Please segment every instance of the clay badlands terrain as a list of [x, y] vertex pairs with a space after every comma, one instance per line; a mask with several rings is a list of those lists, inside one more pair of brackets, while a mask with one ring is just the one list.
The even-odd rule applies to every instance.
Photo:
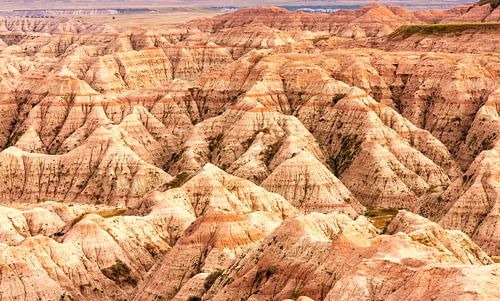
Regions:
[[498, 300], [500, 296], [500, 252], [500, 7], [498, 1], [483, 1], [446, 10], [409, 10], [377, 3], [329, 14], [305, 13], [270, 7], [247, 8], [209, 18], [198, 19], [171, 29], [125, 29], [101, 23], [90, 24], [75, 18], [1, 18], [0, 27], [0, 300], [304, 300]]

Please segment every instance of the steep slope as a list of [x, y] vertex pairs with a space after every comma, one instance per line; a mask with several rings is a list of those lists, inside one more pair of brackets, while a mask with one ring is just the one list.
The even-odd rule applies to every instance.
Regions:
[[499, 142], [498, 133], [499, 129], [498, 90], [495, 93], [491, 94], [484, 106], [479, 110], [466, 138], [466, 143], [460, 151], [461, 162], [465, 165], [474, 158], [474, 160], [462, 177], [457, 179], [442, 193], [438, 195], [435, 194], [427, 198], [427, 204], [422, 207], [422, 213], [438, 221], [445, 227], [462, 230], [472, 238], [491, 255], [499, 256], [499, 243], [496, 238], [498, 231], [498, 182]]
[[491, 300], [498, 297], [499, 267], [498, 214], [500, 159], [499, 86], [498, 23], [470, 24], [466, 22], [498, 20], [497, 0], [442, 11], [413, 11], [375, 3], [357, 9], [319, 15], [277, 8], [248, 8], [168, 29], [128, 29], [102, 24], [90, 24], [75, 18], [0, 18], [0, 299], [13, 300], [401, 300]]
[[[224, 211], [239, 215], [248, 214], [255, 212], [268, 212], [273, 214], [282, 219], [288, 216], [295, 215], [297, 210], [278, 194], [271, 193], [247, 180], [228, 174], [214, 165], [207, 163], [199, 172], [191, 177], [185, 172], [181, 173], [169, 183], [170, 189], [164, 192], [156, 192], [151, 195], [145, 205], [150, 208], [176, 207], [184, 208], [195, 216], [199, 216], [214, 211]], [[176, 200], [172, 204], [171, 200]]]
[[267, 190], [278, 193], [291, 202], [291, 204], [305, 212], [329, 212], [333, 211], [345, 213], [353, 217], [357, 216], [361, 211], [362, 207], [342, 183], [320, 162], [308, 153], [300, 152], [278, 166], [261, 184]]
[[498, 144], [492, 149], [481, 153], [470, 166], [463, 176], [454, 181], [441, 195], [431, 199], [424, 208], [423, 212], [437, 220], [443, 227], [462, 230], [472, 238], [483, 248], [490, 254], [497, 256], [500, 254], [500, 244], [497, 238], [499, 229], [498, 199], [499, 185], [498, 181], [499, 169], [499, 149]]
[[[417, 197], [433, 186], [447, 186], [459, 173], [458, 169], [447, 149], [429, 133], [416, 127], [392, 109], [378, 103], [361, 90], [349, 86], [332, 78], [328, 71], [335, 66], [335, 55], [322, 69], [318, 66], [324, 57], [315, 55], [272, 55], [264, 56], [266, 52], [251, 52], [219, 72], [200, 79], [201, 88], [196, 97], [203, 104], [202, 99], [209, 99], [217, 100], [207, 104], [207, 113], [220, 111], [232, 102], [236, 102], [235, 107], [242, 107], [256, 102], [262, 106], [263, 115], [272, 116], [279, 112], [296, 116], [315, 137], [328, 157], [326, 161], [335, 175], [340, 177], [343, 182], [365, 206], [376, 206], [406, 207], [413, 210], [418, 208]], [[215, 119], [222, 119], [227, 115], [227, 111]], [[221, 78], [230, 78], [229, 82], [220, 81]], [[373, 164], [373, 168], [366, 168], [367, 164]], [[277, 165], [271, 162], [271, 170]], [[375, 185], [366, 185], [362, 183], [375, 183]]]
[[0, 193], [3, 202], [9, 202], [13, 200], [35, 202], [52, 199], [65, 202], [103, 203], [133, 207], [137, 206], [137, 201], [146, 193], [168, 182], [172, 178], [167, 173], [143, 161], [112, 131], [100, 127], [84, 144], [67, 153], [60, 155], [49, 155], [29, 153], [16, 148], [11, 147], [0, 153], [0, 167], [3, 183]]
[[[1, 248], [2, 266], [2, 274], [7, 276], [0, 281], [2, 297], [17, 299], [42, 298], [48, 300], [108, 300], [125, 299], [150, 267], [170, 249], [169, 244], [176, 241], [174, 235], [178, 235], [195, 219], [191, 217], [185, 218], [178, 213], [174, 215], [164, 210], [157, 211], [145, 217], [121, 216], [125, 210], [117, 208], [65, 205], [51, 202], [31, 206], [21, 211], [4, 207], [0, 207], [0, 215], [7, 224], [2, 224], [2, 237], [7, 239]], [[167, 234], [172, 232], [172, 238]], [[11, 223], [12, 227], [5, 226]]]
[[251, 23], [256, 22], [284, 31], [304, 30], [316, 32], [326, 32], [336, 35], [345, 36], [355, 28], [359, 28], [362, 36], [379, 36], [387, 34], [400, 25], [409, 22], [419, 22], [419, 20], [408, 11], [401, 8], [398, 10], [389, 8], [378, 3], [374, 3], [355, 10], [341, 10], [332, 14], [315, 14], [300, 12], [291, 12], [281, 8], [268, 7], [240, 9], [234, 13], [217, 16], [211, 19], [203, 19], [191, 21], [187, 25], [188, 28], [196, 28], [206, 32], [214, 33], [229, 28], [233, 28], [245, 26]]
[[249, 250], [257, 246], [264, 237], [263, 233], [242, 217], [234, 214], [212, 212], [201, 217], [190, 226], [174, 247], [163, 259], [147, 276], [147, 280], [138, 288], [138, 292], [132, 300], [143, 300], [172, 299], [183, 285], [191, 278], [204, 273], [210, 273], [224, 270], [229, 267], [232, 261]]
[[[391, 299], [426, 298], [431, 295], [439, 299], [451, 298], [447, 290], [439, 291], [442, 287], [451, 286], [453, 291], [464, 285], [474, 292], [464, 292], [459, 298], [465, 299], [478, 293], [482, 301], [494, 295], [495, 266], [488, 266], [471, 268], [470, 264], [488, 264], [492, 261], [472, 242], [466, 236], [444, 231], [438, 225], [427, 222], [422, 223], [415, 215], [403, 212], [398, 215], [393, 223], [403, 223], [415, 228], [406, 229], [393, 225], [395, 231], [408, 231], [392, 235], [375, 236], [375, 231], [363, 217], [353, 221], [345, 216], [336, 214], [324, 215], [315, 213], [289, 220], [279, 227], [262, 243], [261, 247], [240, 260], [218, 278], [207, 295], [215, 300], [246, 298], [250, 300], [270, 299], [277, 300], [303, 295], [322, 300], [347, 300], [351, 299], [368, 300], [372, 298]], [[475, 288], [467, 284], [476, 277], [477, 272], [489, 278]], [[431, 278], [433, 285], [425, 290], [413, 290], [423, 282], [430, 283]], [[432, 237], [439, 245], [431, 245], [416, 234]], [[457, 236], [464, 240], [467, 245], [455, 244]], [[412, 289], [412, 295], [407, 294]]]

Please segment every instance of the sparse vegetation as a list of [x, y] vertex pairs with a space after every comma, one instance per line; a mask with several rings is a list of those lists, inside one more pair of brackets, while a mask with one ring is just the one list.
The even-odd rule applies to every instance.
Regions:
[[496, 140], [497, 136], [497, 133], [493, 133], [493, 134], [482, 141], [480, 146], [474, 153], [473, 157], [475, 157], [481, 153], [483, 151], [492, 149]]
[[346, 94], [338, 94], [334, 96], [333, 96], [331, 100], [331, 103], [334, 104], [335, 104], [342, 99], [348, 95]]
[[329, 39], [330, 39], [331, 36], [329, 35], [321, 35], [323, 36], [314, 37], [316, 38], [312, 39], [312, 42], [315, 44], [321, 41], [325, 41]]
[[155, 257], [160, 253], [157, 247], [151, 243], [147, 242], [144, 247], [152, 257]]
[[445, 199], [441, 196], [443, 195], [439, 195], [437, 198], [437, 200], [440, 204], [441, 203], [445, 202]]
[[266, 274], [266, 271], [262, 269], [259, 269], [256, 273], [256, 277], [255, 275], [254, 281], [252, 286], [256, 285], [255, 284], [259, 285], [263, 279], [265, 274]]
[[398, 210], [394, 208], [371, 208], [373, 209], [368, 209], [365, 213], [365, 215], [372, 223], [375, 227], [382, 231], [382, 233], [383, 233], [387, 232], [385, 231], [387, 226], [397, 214]]
[[264, 128], [257, 131], [249, 138], [242, 142], [242, 146], [246, 149], [251, 146], [259, 133], [262, 133], [269, 134], [270, 132], [269, 128]]
[[263, 160], [266, 165], [269, 165], [271, 161], [274, 157], [281, 147], [284, 141], [283, 139], [280, 139], [274, 143], [266, 148], [266, 150], [263, 154]]
[[359, 140], [357, 135], [351, 135], [349, 136], [345, 136], [342, 138], [340, 150], [338, 154], [330, 160], [329, 164], [332, 171], [336, 176], [340, 176], [346, 169], [348, 169], [354, 159], [360, 151], [361, 141]]
[[439, 35], [453, 33], [458, 34], [463, 32], [467, 30], [479, 30], [496, 31], [500, 30], [500, 22], [488, 22], [486, 23], [461, 23], [439, 24], [410, 25], [404, 25], [395, 30], [394, 32], [389, 35], [389, 39], [405, 39], [415, 34], [430, 35]]
[[122, 216], [127, 210], [128, 209], [120, 208], [118, 209], [103, 210], [95, 211], [88, 212], [90, 213], [97, 214], [104, 218], [109, 218], [118, 216]]
[[72, 221], [71, 226], [73, 226], [77, 223], [81, 221], [86, 215], [91, 214], [95, 214], [99, 215], [104, 218], [109, 218], [123, 215], [127, 210], [128, 209], [120, 208], [116, 208], [118, 209], [113, 209], [95, 210], [87, 211], [83, 213], [77, 217]]
[[232, 104], [236, 103], [238, 98], [245, 93], [243, 92], [245, 91], [238, 91], [238, 93], [237, 93], [231, 97], [230, 102]]
[[277, 267], [275, 266], [270, 266], [266, 271], [266, 277], [268, 278], [272, 276], [276, 273], [277, 269]]
[[133, 286], [137, 286], [137, 281], [131, 274], [131, 269], [125, 263], [118, 259], [115, 264], [107, 268], [101, 269], [101, 271], [105, 276], [113, 281], [119, 285], [126, 284]]
[[396, 215], [398, 212], [398, 210], [393, 208], [377, 208], [375, 209], [370, 209], [365, 212], [365, 216], [370, 217], [376, 217], [390, 215]]
[[65, 293], [61, 294], [61, 295], [59, 299], [61, 301], [72, 301], [75, 299], [70, 295], [66, 295], [68, 294]]
[[412, 240], [425, 245], [431, 247], [435, 246], [435, 244], [431, 241], [429, 237], [426, 236], [424, 237], [411, 236], [411, 238]]
[[180, 187], [188, 181], [191, 177], [192, 176], [191, 173], [184, 171], [178, 174], [177, 174], [175, 178], [169, 182], [168, 187], [169, 188], [176, 188]]
[[220, 147], [220, 144], [223, 138], [223, 134], [221, 133], [217, 135], [209, 138], [209, 143], [208, 147], [209, 153], [209, 160], [212, 160], [212, 153]]
[[217, 270], [213, 272], [209, 274], [209, 275], [205, 280], [204, 284], [204, 288], [207, 290], [209, 290], [215, 282], [218, 277], [222, 274], [222, 272], [221, 270]]
[[298, 299], [301, 295], [298, 291], [293, 291], [291, 295], [290, 294], [290, 299], [294, 300]]
[[64, 235], [64, 233], [60, 231], [56, 232], [51, 236], [57, 237], [60, 237]]
[[82, 220], [88, 213], [84, 213], [80, 215], [79, 216], [72, 220], [71, 226], [73, 226]]
[[11, 146], [14, 146], [24, 133], [23, 131], [20, 131], [16, 132], [10, 136], [5, 145], [4, 148], [7, 148]]
[[234, 283], [234, 278], [231, 277], [227, 278], [227, 279], [224, 284], [224, 286], [231, 284], [233, 281]]
[[482, 5], [491, 4], [492, 8], [495, 9], [499, 6], [500, 6], [500, 0], [480, 0], [478, 4], [482, 6]]
[[182, 157], [182, 156], [186, 150], [185, 148], [181, 149], [180, 151], [173, 154], [172, 155], [170, 159], [170, 163], [175, 163], [179, 161]]

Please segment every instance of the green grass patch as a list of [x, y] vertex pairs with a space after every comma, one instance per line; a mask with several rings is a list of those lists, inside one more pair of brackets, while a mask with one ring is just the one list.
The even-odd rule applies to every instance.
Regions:
[[176, 188], [180, 187], [186, 183], [192, 176], [191, 173], [184, 171], [178, 174], [177, 174], [175, 178], [169, 182], [168, 186], [169, 190], [171, 188]]
[[113, 265], [107, 268], [101, 269], [101, 271], [105, 276], [113, 281], [118, 284], [128, 284], [132, 286], [137, 286], [137, 280], [131, 276], [131, 269], [125, 263], [118, 259]]
[[335, 156], [330, 159], [329, 164], [330, 167], [335, 176], [339, 177], [343, 172], [349, 168], [355, 158], [361, 150], [361, 145], [362, 141], [358, 137], [357, 135], [350, 135], [342, 137], [341, 146], [339, 153]]
[[116, 208], [118, 209], [113, 209], [95, 210], [87, 211], [83, 213], [74, 219], [71, 224], [73, 226], [77, 223], [81, 221], [86, 215], [91, 214], [95, 214], [99, 215], [104, 218], [109, 218], [124, 215], [127, 210], [128, 209], [120, 208]]
[[212, 286], [216, 280], [222, 273], [222, 271], [221, 270], [217, 270], [209, 274], [209, 276], [205, 279], [204, 286], [205, 290], [207, 290], [208, 291]]
[[397, 214], [399, 210], [392, 208], [371, 208], [373, 209], [368, 209], [365, 213], [365, 215], [372, 223], [375, 227], [384, 232], [387, 226]]
[[405, 39], [411, 36], [416, 34], [425, 35], [440, 35], [452, 33], [459, 34], [465, 31], [470, 30], [476, 30], [496, 31], [500, 30], [500, 22], [487, 22], [483, 23], [460, 23], [438, 24], [407, 25], [401, 26], [389, 35], [389, 39]]

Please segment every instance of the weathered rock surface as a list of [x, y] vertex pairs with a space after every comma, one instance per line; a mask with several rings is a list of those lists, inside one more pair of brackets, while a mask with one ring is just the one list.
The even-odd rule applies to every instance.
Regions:
[[30, 153], [21, 150], [15, 147], [11, 147], [0, 153], [0, 169], [3, 176], [3, 182], [0, 196], [3, 202], [19, 201], [36, 202], [53, 199], [64, 202], [103, 203], [136, 207], [136, 202], [146, 193], [168, 182], [172, 177], [162, 170], [147, 163], [115, 137], [113, 132], [100, 127], [84, 144], [69, 152], [61, 155], [50, 155]]
[[[0, 275], [0, 299], [11, 300], [394, 300], [493, 300], [498, 297], [499, 265], [493, 263], [499, 257], [500, 151], [498, 24], [462, 25], [440, 25], [451, 22], [497, 22], [500, 12], [494, 0], [443, 11], [414, 11], [378, 4], [327, 14], [293, 12], [278, 8], [249, 8], [165, 30], [125, 29], [104, 24], [90, 24], [78, 19], [0, 18]], [[420, 26], [424, 23], [440, 24], [434, 27]]]
[[[475, 271], [467, 265], [472, 262], [477, 265], [487, 264], [491, 262], [487, 255], [463, 234], [446, 231], [435, 224], [409, 213], [401, 212], [389, 228], [399, 232], [398, 234], [377, 236], [374, 229], [361, 217], [354, 221], [345, 216], [336, 214], [324, 215], [316, 213], [290, 220], [278, 228], [262, 243], [261, 247], [240, 260], [225, 273], [220, 276], [208, 294], [215, 300], [224, 300], [228, 298], [247, 298], [252, 301], [267, 298], [278, 300], [303, 295], [322, 300], [369, 300], [373, 298], [410, 300], [408, 293], [411, 289], [413, 297], [445, 299], [451, 297], [447, 290], [439, 290], [447, 286], [453, 287], [453, 291], [464, 285], [473, 290], [457, 296], [465, 300], [473, 295], [484, 301], [493, 294], [497, 266], [476, 266]], [[475, 273], [480, 270], [490, 278], [482, 282], [473, 282], [479, 286], [469, 286], [469, 281], [474, 281]], [[455, 240], [460, 236], [470, 248], [463, 252], [462, 245]], [[423, 290], [418, 290], [423, 279], [432, 286]], [[400, 227], [400, 223], [410, 223], [410, 228]], [[436, 245], [428, 243], [425, 238], [435, 241]], [[456, 253], [455, 246], [462, 250]]]

